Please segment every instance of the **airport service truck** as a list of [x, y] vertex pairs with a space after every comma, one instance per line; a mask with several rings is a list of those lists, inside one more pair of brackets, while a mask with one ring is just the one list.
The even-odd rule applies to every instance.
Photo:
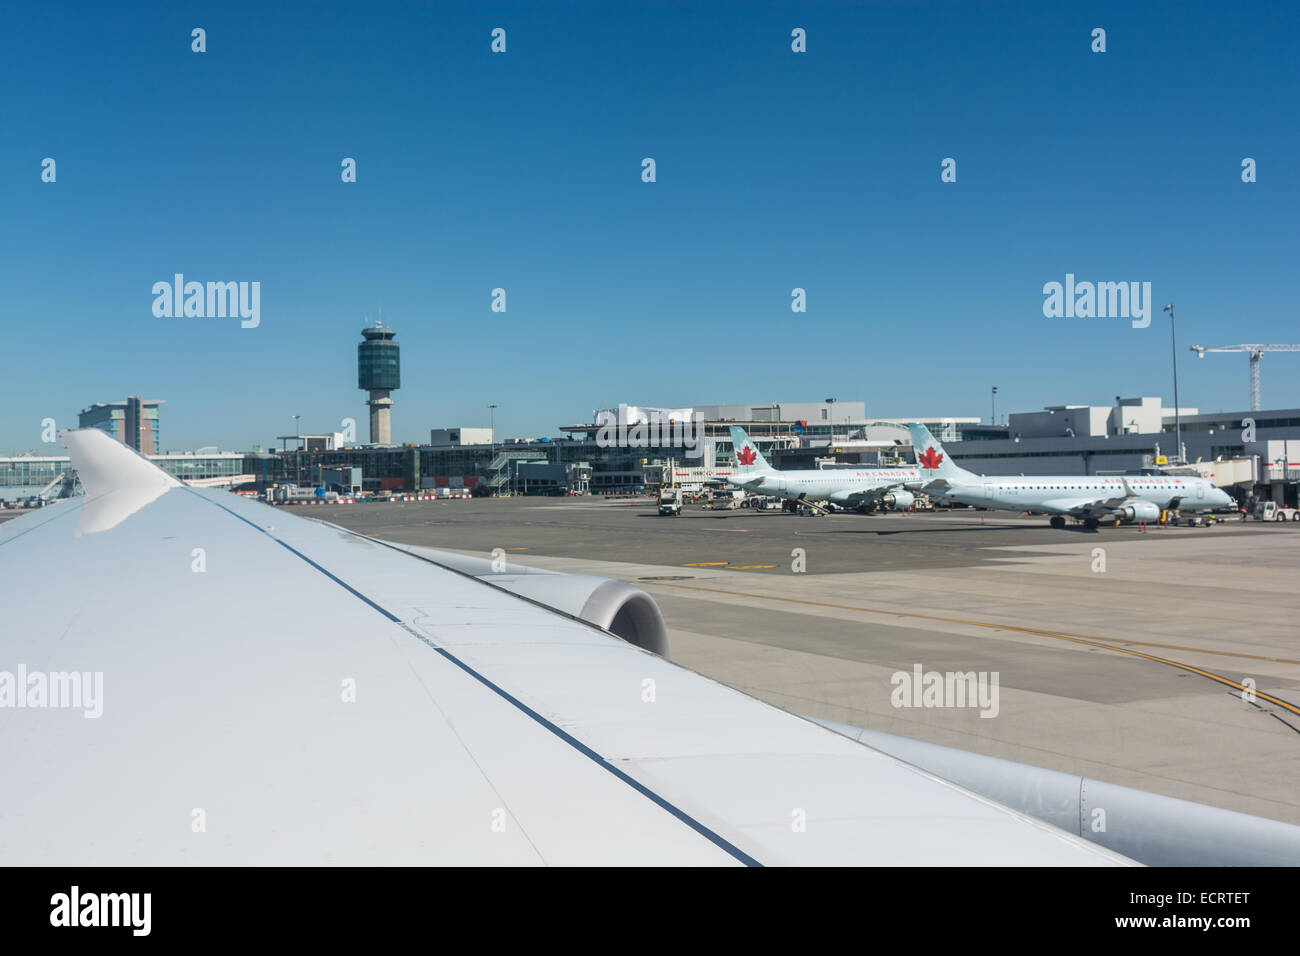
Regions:
[[276, 486], [269, 493], [270, 500], [277, 504], [300, 503], [307, 501], [318, 500], [334, 501], [339, 497], [337, 493], [332, 491], [326, 492], [323, 487], [304, 487], [289, 483]]
[[1256, 504], [1253, 516], [1256, 520], [1267, 521], [1300, 521], [1300, 512], [1284, 504], [1279, 504], [1273, 501], [1261, 501]]
[[660, 493], [658, 503], [658, 515], [663, 516], [680, 516], [683, 502], [683, 491], [678, 488], [663, 488]]

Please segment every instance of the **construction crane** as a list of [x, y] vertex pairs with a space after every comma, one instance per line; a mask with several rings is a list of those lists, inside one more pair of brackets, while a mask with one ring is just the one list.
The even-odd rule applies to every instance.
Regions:
[[1250, 388], [1251, 411], [1261, 410], [1260, 359], [1264, 352], [1293, 352], [1300, 351], [1300, 345], [1256, 344], [1241, 344], [1241, 345], [1214, 347], [1191, 346], [1191, 350], [1197, 352], [1199, 358], [1203, 358], [1207, 352], [1245, 352], [1249, 354]]

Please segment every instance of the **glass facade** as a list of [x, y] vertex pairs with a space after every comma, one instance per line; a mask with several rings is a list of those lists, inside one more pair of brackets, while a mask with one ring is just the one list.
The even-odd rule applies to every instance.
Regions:
[[[245, 456], [236, 452], [222, 455], [177, 455], [147, 456], [165, 471], [183, 480], [192, 480], [231, 477], [246, 473], [257, 474], [245, 469]], [[62, 473], [74, 473], [69, 458], [6, 457], [0, 459], [0, 489], [37, 486], [43, 486]]]
[[[1244, 412], [1241, 417], [1216, 419], [1212, 421], [1196, 421], [1182, 420], [1180, 429], [1185, 433], [1239, 429], [1244, 418], [1251, 418], [1255, 423], [1256, 429], [1275, 428], [1292, 428], [1300, 426], [1300, 417], [1278, 416], [1265, 417], [1258, 412]], [[1175, 432], [1175, 424], [1172, 420], [1163, 423], [1162, 431], [1170, 433]]]
[[393, 338], [395, 334], [393, 330], [380, 327], [363, 329], [364, 341], [358, 345], [358, 387], [363, 390], [382, 389], [398, 389], [400, 385], [400, 348]]
[[159, 407], [158, 402], [147, 402], [132, 398], [125, 402], [109, 403], [99, 403], [81, 411], [79, 415], [78, 428], [95, 427], [135, 447], [135, 441], [128, 441], [128, 421], [130, 417], [128, 405], [133, 402], [138, 402], [138, 413], [142, 420], [134, 426], [147, 431], [152, 438], [152, 446], [142, 436], [143, 451], [150, 452], [161, 449]]
[[217, 456], [191, 455], [173, 455], [147, 456], [165, 471], [182, 480], [194, 480], [231, 477], [247, 473], [244, 469], [244, 456], [240, 454]]
[[1012, 459], [1066, 457], [1078, 457], [1131, 456], [1149, 453], [1150, 449], [1142, 446], [1111, 448], [1094, 448], [1084, 447], [1061, 450], [1027, 450], [1031, 447], [1026, 445], [1025, 450], [997, 453], [978, 451], [967, 452], [958, 442], [949, 447], [949, 455], [954, 461], [968, 459]]
[[36, 486], [42, 487], [69, 469], [69, 458], [56, 458], [19, 457], [0, 459], [0, 488], [12, 488]]

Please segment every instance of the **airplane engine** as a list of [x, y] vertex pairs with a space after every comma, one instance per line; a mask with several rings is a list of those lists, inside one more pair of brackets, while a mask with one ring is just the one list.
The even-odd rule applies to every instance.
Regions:
[[499, 556], [493, 560], [382, 540], [385, 545], [425, 558], [433, 563], [471, 576], [525, 599], [606, 630], [636, 646], [668, 659], [669, 645], [667, 630], [662, 614], [652, 597], [637, 587], [622, 581], [584, 574], [559, 573], [508, 563]]
[[1117, 509], [1115, 513], [1119, 520], [1125, 523], [1129, 523], [1137, 521], [1154, 521], [1159, 519], [1161, 510], [1157, 505], [1147, 501], [1137, 500], [1131, 501]]
[[904, 510], [912, 507], [915, 501], [915, 497], [912, 493], [905, 491], [895, 491], [884, 495], [881, 500], [886, 506], [897, 509]]
[[478, 576], [487, 583], [495, 584], [515, 594], [580, 619], [610, 632], [630, 643], [667, 659], [669, 652], [667, 629], [661, 612], [654, 600], [644, 591], [626, 582], [583, 574], [528, 574], [524, 575], [492, 574]]

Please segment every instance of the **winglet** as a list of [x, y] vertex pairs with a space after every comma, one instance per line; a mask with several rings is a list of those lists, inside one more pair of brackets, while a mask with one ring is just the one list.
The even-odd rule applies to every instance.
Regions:
[[100, 429], [89, 428], [61, 431], [61, 437], [88, 497], [92, 497], [124, 489], [159, 488], [163, 490], [180, 486], [181, 482], [129, 447]]
[[110, 529], [173, 488], [181, 486], [181, 482], [138, 453], [102, 430], [92, 428], [62, 431], [61, 436], [86, 495], [86, 499], [76, 536]]

